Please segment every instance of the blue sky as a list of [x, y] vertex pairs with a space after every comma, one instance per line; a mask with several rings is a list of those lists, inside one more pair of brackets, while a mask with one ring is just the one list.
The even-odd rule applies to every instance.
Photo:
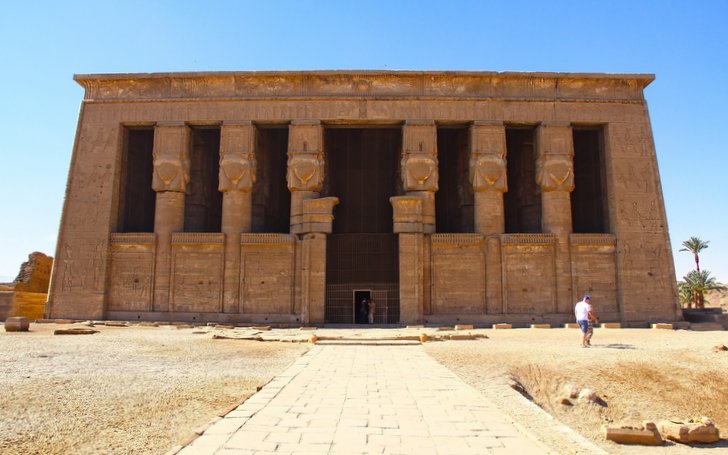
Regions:
[[712, 271], [719, 281], [728, 282], [728, 213], [726, 209], [728, 158], [728, 87], [728, 1], [448, 1], [212, 1], [145, 1], [113, 2], [7, 2], [0, 12], [0, 89], [3, 95], [0, 104], [0, 281], [12, 280], [29, 253], [37, 249], [53, 256], [82, 90], [72, 79], [72, 74], [187, 71], [338, 69], [384, 69], [654, 73], [657, 79], [646, 89], [663, 188], [678, 280], [694, 266], [691, 254], [677, 252], [682, 241], [693, 235], [712, 242], [701, 256], [701, 268]]

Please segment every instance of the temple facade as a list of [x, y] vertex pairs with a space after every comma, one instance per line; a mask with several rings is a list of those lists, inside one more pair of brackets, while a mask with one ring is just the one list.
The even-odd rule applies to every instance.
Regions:
[[374, 324], [560, 323], [573, 321], [573, 304], [588, 293], [602, 320], [632, 325], [681, 319], [675, 277], [653, 137], [643, 92], [653, 75], [613, 74], [374, 71], [304, 71], [76, 75], [75, 80], [85, 89], [70, 169], [46, 316], [52, 318], [261, 323], [286, 325], [367, 323], [365, 298], [374, 302]]

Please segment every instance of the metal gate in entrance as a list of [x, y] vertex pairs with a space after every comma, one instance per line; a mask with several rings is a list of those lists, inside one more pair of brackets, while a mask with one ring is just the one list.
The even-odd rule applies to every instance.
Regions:
[[368, 323], [361, 307], [361, 302], [364, 297], [372, 299], [375, 305], [374, 324], [399, 324], [398, 242], [397, 236], [393, 234], [344, 234], [329, 236], [327, 240], [327, 275], [325, 319], [327, 323], [359, 324]]
[[326, 186], [321, 195], [339, 197], [333, 224], [333, 233], [327, 236], [326, 292], [325, 317], [326, 323], [361, 324], [368, 323], [360, 303], [364, 297], [372, 298], [375, 305], [374, 324], [399, 324], [399, 250], [398, 237], [393, 231], [391, 196], [403, 193], [398, 172], [401, 155], [401, 140], [402, 132], [400, 127], [352, 127], [330, 126], [324, 131], [324, 145], [326, 161]]

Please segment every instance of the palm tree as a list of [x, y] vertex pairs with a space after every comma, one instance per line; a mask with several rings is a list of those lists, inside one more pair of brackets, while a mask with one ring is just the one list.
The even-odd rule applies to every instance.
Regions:
[[[691, 293], [692, 292], [695, 308], [704, 308], [704, 295], [707, 291], [714, 290], [726, 290], [727, 288], [710, 276], [710, 272], [706, 270], [700, 271], [695, 270], [689, 273], [683, 277], [683, 281], [679, 282], [680, 294], [682, 295], [686, 294], [688, 289]], [[690, 308], [690, 304], [688, 302], [688, 308]]]
[[691, 237], [687, 240], [682, 242], [683, 248], [678, 251], [687, 251], [691, 252], [694, 256], [697, 271], [700, 272], [699, 261], [699, 253], [704, 249], [708, 248], [709, 241], [704, 241], [697, 237]]

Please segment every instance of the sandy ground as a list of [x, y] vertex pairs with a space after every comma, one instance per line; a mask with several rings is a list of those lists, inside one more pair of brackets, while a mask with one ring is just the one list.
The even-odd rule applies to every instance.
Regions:
[[[519, 423], [545, 440], [559, 453], [582, 453], [561, 438], [551, 437], [555, 430], [539, 415], [516, 405], [517, 400], [505, 393], [510, 380], [518, 381], [538, 405], [548, 413], [609, 453], [624, 454], [683, 453], [694, 449], [671, 442], [662, 447], [621, 446], [604, 439], [602, 426], [618, 423], [640, 425], [644, 420], [685, 419], [701, 416], [709, 416], [721, 430], [723, 439], [728, 433], [728, 351], [714, 351], [716, 345], [728, 345], [728, 331], [701, 332], [648, 329], [599, 329], [595, 330], [592, 348], [581, 348], [579, 329], [532, 329], [488, 330], [489, 339], [474, 341], [431, 343], [425, 345], [428, 353], [450, 368], [463, 379], [490, 398]], [[566, 384], [594, 389], [604, 402], [600, 405], [575, 401], [573, 407], [556, 403]], [[728, 440], [710, 448], [711, 453], [728, 453]]]
[[[193, 430], [207, 423], [220, 412], [236, 404], [289, 365], [308, 348], [309, 344], [222, 339], [170, 327], [95, 327], [102, 332], [93, 335], [53, 336], [53, 329], [65, 326], [50, 324], [32, 324], [30, 333], [7, 333], [0, 329], [0, 388], [4, 394], [0, 410], [0, 454], [51, 454], [70, 453], [161, 454], [188, 438]], [[592, 348], [581, 348], [578, 329], [545, 329], [477, 330], [488, 335], [487, 340], [427, 342], [424, 349], [495, 403], [515, 421], [539, 438], [556, 453], [590, 453], [572, 441], [587, 438], [609, 453], [628, 454], [684, 453], [691, 449], [672, 443], [660, 448], [620, 446], [603, 439], [602, 425], [614, 423], [640, 424], [643, 420], [684, 419], [704, 415], [713, 419], [726, 437], [728, 428], [728, 351], [714, 351], [715, 345], [728, 345], [728, 331], [701, 332], [646, 329], [601, 329], [596, 329]], [[604, 402], [600, 405], [579, 402], [567, 407], [556, 402], [565, 384], [594, 389]], [[517, 394], [507, 383], [516, 379], [535, 402], [556, 420]], [[728, 440], [710, 448], [711, 453], [728, 453]], [[576, 432], [565, 438], [562, 429], [567, 426]], [[370, 334], [380, 331], [358, 330]]]
[[31, 332], [7, 333], [0, 328], [0, 388], [3, 392], [0, 410], [0, 454], [147, 454], [164, 453], [190, 436], [194, 429], [206, 424], [220, 412], [238, 403], [283, 370], [307, 349], [307, 345], [288, 343], [268, 343], [238, 340], [213, 340], [209, 335], [194, 335], [191, 330], [168, 327], [95, 327], [101, 332], [91, 335], [53, 335], [53, 329], [67, 327], [54, 324], [31, 324]]

